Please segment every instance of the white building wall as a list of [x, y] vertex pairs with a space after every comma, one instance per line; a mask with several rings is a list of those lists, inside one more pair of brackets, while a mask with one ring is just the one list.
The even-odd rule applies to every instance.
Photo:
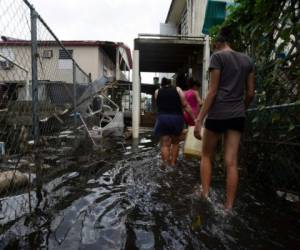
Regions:
[[197, 9], [198, 12], [195, 18], [195, 22], [197, 23], [197, 26], [195, 26], [195, 32], [199, 34], [203, 35], [202, 31], [204, 23], [206, 10], [208, 0], [194, 0], [196, 1]]
[[[38, 47], [38, 52], [40, 56], [40, 60], [38, 60], [38, 80], [62, 81], [70, 83], [73, 82], [73, 68], [71, 60], [67, 60], [68, 62], [63, 65], [62, 64], [59, 60], [59, 48], [57, 47]], [[52, 58], [44, 58], [42, 57], [44, 49], [45, 50], [52, 50], [53, 54]], [[28, 46], [29, 54], [31, 48], [29, 47]], [[61, 67], [61, 66], [65, 66], [66, 67]]]
[[72, 49], [73, 51], [73, 58], [77, 63], [87, 74], [91, 73], [91, 77], [93, 81], [94, 80], [99, 77], [99, 71], [100, 65], [98, 60], [99, 56], [98, 57], [99, 52], [98, 47], [67, 47], [67, 49]]
[[187, 9], [188, 17], [189, 35], [192, 36], [199, 36], [203, 35], [202, 30], [204, 23], [206, 8], [208, 0], [187, 0]]
[[194, 0], [186, 0], [187, 12], [186, 10], [187, 18], [186, 16], [187, 21], [188, 31], [188, 35], [191, 36], [193, 35], [193, 22], [194, 24], [193, 20]]
[[[185, 22], [187, 26], [187, 34], [183, 34], [185, 35], [192, 36], [199, 36], [203, 35], [202, 32], [205, 16], [206, 8], [208, 0], [177, 0], [179, 1], [177, 2], [182, 1], [179, 5], [179, 3], [174, 5], [174, 14], [172, 14], [172, 21], [170, 22], [178, 28], [183, 22], [183, 19], [186, 18]], [[186, 10], [186, 16], [184, 17], [183, 13], [185, 12], [185, 8]]]
[[[73, 46], [75, 47], [66, 47], [67, 50], [73, 50], [73, 57], [77, 63], [87, 74], [91, 73], [92, 80], [102, 77], [104, 75], [108, 77], [115, 77], [115, 63], [107, 55], [104, 50], [95, 46], [83, 47]], [[38, 63], [38, 79], [40, 80], [61, 81], [71, 83], [73, 82], [73, 68], [72, 61], [67, 59], [59, 59], [59, 48], [52, 46], [42, 47], [38, 47], [39, 58]], [[12, 46], [10, 47], [0, 48], [1, 53], [1, 49], [9, 50], [14, 57], [8, 58], [29, 71], [28, 77], [26, 71], [22, 70], [15, 66], [8, 70], [0, 69], [0, 82], [7, 81], [25, 81], [27, 77], [31, 81], [31, 46]], [[52, 50], [52, 58], [43, 58], [43, 54], [44, 50]], [[80, 71], [76, 71], [76, 76], [79, 81], [84, 81], [81, 79], [86, 79]], [[128, 63], [128, 59], [125, 55], [125, 49], [122, 53], [125, 58], [127, 65]]]

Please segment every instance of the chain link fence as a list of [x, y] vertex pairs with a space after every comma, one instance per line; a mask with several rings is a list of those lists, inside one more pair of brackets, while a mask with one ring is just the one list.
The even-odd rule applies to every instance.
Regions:
[[300, 102], [290, 104], [276, 105], [250, 109], [248, 112], [247, 123], [247, 129], [244, 137], [244, 141], [242, 149], [242, 166], [246, 167], [247, 174], [252, 177], [257, 182], [265, 185], [268, 190], [272, 190], [280, 196], [282, 195], [296, 198], [296, 202], [300, 196], [300, 133]]
[[[55, 200], [61, 197], [54, 189], [60, 183], [52, 180], [61, 178], [61, 170], [71, 168], [76, 163], [72, 160], [81, 135], [79, 128], [81, 123], [78, 111], [78, 103], [83, 94], [88, 92], [91, 85], [90, 75], [81, 68], [75, 60], [71, 50], [65, 48], [45, 22], [27, 0], [0, 0], [0, 7], [0, 128], [0, 241], [8, 228], [10, 222], [17, 220], [25, 220], [24, 215], [30, 215], [49, 207], [49, 204], [56, 204]], [[16, 228], [14, 233], [22, 235], [23, 231]], [[46, 199], [42, 198], [45, 194], [49, 194]]]

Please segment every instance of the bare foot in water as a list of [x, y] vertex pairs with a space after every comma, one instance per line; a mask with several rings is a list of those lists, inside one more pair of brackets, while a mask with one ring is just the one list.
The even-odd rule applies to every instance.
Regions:
[[231, 204], [227, 202], [225, 202], [224, 207], [226, 211], [231, 211], [233, 207], [233, 204]]
[[207, 196], [209, 195], [205, 195], [203, 192], [202, 185], [197, 185], [195, 188], [195, 192], [194, 192], [196, 196], [204, 200], [211, 202], [211, 199]]

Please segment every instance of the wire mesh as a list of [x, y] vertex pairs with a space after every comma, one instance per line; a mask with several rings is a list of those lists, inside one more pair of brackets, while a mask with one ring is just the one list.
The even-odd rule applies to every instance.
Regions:
[[280, 105], [251, 109], [248, 111], [247, 126], [247, 131], [245, 135], [242, 151], [242, 165], [246, 167], [248, 174], [261, 183], [273, 190], [296, 193], [300, 196], [300, 185], [299, 181], [300, 177], [300, 126], [300, 103], [295, 103]]
[[[90, 76], [78, 64], [72, 47], [67, 48], [62, 44], [44, 21], [27, 1], [19, 0], [0, 0], [0, 32], [1, 36], [0, 47], [0, 178], [0, 235], [5, 234], [11, 222], [17, 220], [26, 220], [26, 216], [38, 211], [56, 204], [55, 200], [62, 197], [53, 190], [58, 184], [52, 180], [59, 177], [60, 170], [71, 167], [75, 164], [72, 157], [80, 136], [77, 131], [78, 126], [77, 101], [90, 85]], [[33, 56], [37, 64], [37, 99], [34, 98], [33, 87], [35, 82], [33, 78], [32, 47], [34, 43], [37, 47], [37, 53]], [[33, 26], [31, 26], [33, 17], [37, 36], [36, 41], [32, 40]], [[24, 231], [15, 229], [15, 233], [21, 237]], [[38, 133], [38, 141], [35, 141], [34, 128]], [[38, 118], [37, 123], [33, 120], [35, 114]], [[37, 108], [37, 112], [33, 112], [34, 103]], [[44, 195], [50, 193], [46, 200]]]
[[[31, 54], [27, 44], [31, 37], [30, 18], [30, 9], [21, 1], [0, 1], [0, 32], [1, 36], [0, 49], [0, 95], [1, 99], [0, 122], [1, 160], [2, 160], [0, 172], [0, 191], [2, 198], [0, 198], [1, 209], [0, 214], [1, 232], [3, 232], [7, 223], [17, 218], [17, 216], [31, 212], [31, 198], [30, 185], [28, 180], [32, 178], [30, 162], [33, 163], [32, 155], [29, 154], [25, 157], [30, 145], [28, 141], [30, 137], [31, 131], [28, 132], [28, 127], [32, 122], [31, 116], [26, 119], [23, 115], [28, 107], [31, 111], [30, 103], [19, 106], [15, 104], [18, 100], [19, 89], [27, 89], [31, 76]], [[26, 166], [26, 175], [19, 171]], [[22, 191], [18, 189], [22, 186]], [[23, 157], [20, 157], [21, 153]]]

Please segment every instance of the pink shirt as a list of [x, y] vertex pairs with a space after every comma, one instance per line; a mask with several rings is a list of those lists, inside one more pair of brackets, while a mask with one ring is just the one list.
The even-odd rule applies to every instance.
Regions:
[[[190, 105], [195, 117], [198, 115], [199, 111], [199, 105], [195, 92], [196, 91], [192, 89], [188, 89], [190, 90], [184, 91], [184, 93], [186, 100], [188, 103]], [[184, 119], [187, 124], [187, 125], [191, 126], [195, 126], [194, 121], [187, 112], [184, 112]]]

